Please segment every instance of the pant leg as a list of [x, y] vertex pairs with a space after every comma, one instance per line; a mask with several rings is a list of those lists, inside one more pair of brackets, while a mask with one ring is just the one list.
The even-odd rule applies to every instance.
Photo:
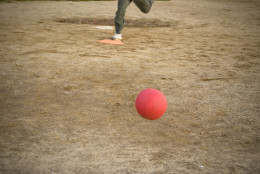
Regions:
[[114, 18], [115, 22], [115, 27], [116, 33], [120, 34], [123, 28], [124, 24], [124, 20], [127, 7], [129, 6], [132, 1], [133, 0], [118, 0], [118, 9], [116, 13], [115, 20]]
[[154, 1], [155, 0], [133, 0], [133, 1], [138, 8], [144, 13], [148, 13], [150, 10]]

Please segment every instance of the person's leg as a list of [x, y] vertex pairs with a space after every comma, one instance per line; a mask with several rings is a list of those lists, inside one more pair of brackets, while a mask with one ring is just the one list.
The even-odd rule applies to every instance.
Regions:
[[118, 9], [116, 13], [115, 20], [115, 29], [117, 34], [121, 34], [121, 32], [123, 28], [124, 24], [124, 20], [126, 11], [126, 9], [130, 4], [133, 1], [131, 0], [118, 0]]
[[148, 13], [150, 10], [154, 1], [155, 0], [133, 0], [133, 1], [138, 8], [144, 13]]

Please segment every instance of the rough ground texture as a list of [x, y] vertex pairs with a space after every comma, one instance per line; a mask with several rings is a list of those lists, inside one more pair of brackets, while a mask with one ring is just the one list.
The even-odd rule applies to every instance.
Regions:
[[[0, 3], [0, 173], [158, 173], [231, 173], [252, 174], [260, 173], [259, 119], [260, 89], [260, 3], [256, 0], [176, 0], [167, 2], [155, 2], [150, 14], [142, 14], [132, 3], [127, 11], [126, 22], [138, 21], [136, 25], [126, 26], [123, 31], [123, 47], [98, 43], [96, 41], [113, 36], [114, 30], [98, 30], [95, 24], [87, 24], [58, 22], [62, 19], [93, 19], [104, 21], [114, 18], [118, 2], [24, 2]], [[168, 101], [168, 108], [164, 116], [154, 121], [145, 120], [136, 113], [134, 102], [139, 92], [146, 88], [156, 88], [164, 93]], [[140, 25], [140, 21], [155, 21], [155, 27], [147, 27]], [[169, 25], [160, 27], [160, 23]]]

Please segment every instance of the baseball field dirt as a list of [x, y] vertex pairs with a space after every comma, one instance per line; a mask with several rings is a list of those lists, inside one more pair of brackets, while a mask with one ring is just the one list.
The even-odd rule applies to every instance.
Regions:
[[[110, 38], [114, 35], [113, 20], [117, 7], [117, 1], [98, 2], [46, 1], [38, 1], [0, 3], [0, 172], [5, 174], [14, 173], [36, 174], [43, 173], [90, 173], [97, 174], [108, 173], [173, 174], [177, 173], [234, 174], [260, 174], [260, 13], [260, 2], [255, 0], [173, 0], [171, 1], [156, 1], [149, 14], [144, 14], [132, 3], [127, 10], [125, 27], [122, 33], [124, 45], [112, 45], [99, 43], [96, 41]], [[147, 88], [154, 88], [163, 92], [167, 99], [168, 105], [167, 111], [160, 119], [151, 121], [140, 117], [135, 108], [135, 100], [140, 91]], [[104, 30], [101, 26], [107, 26]]]

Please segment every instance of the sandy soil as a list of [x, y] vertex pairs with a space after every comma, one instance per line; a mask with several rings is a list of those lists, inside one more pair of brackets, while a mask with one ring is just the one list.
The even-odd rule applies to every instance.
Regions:
[[[0, 3], [0, 173], [146, 173], [242, 173], [260, 173], [259, 113], [260, 95], [260, 3], [256, 0], [176, 0], [168, 2], [156, 2], [148, 15], [142, 14], [132, 3], [128, 10], [126, 20], [131, 21], [155, 21], [158, 27], [144, 27], [140, 25], [125, 27], [123, 31], [123, 46], [119, 46], [97, 43], [97, 41], [112, 36], [115, 31], [96, 29], [96, 25], [90, 24], [64, 23], [56, 21], [62, 19], [91, 19], [102, 20], [113, 19], [116, 9], [116, 1], [110, 2], [24, 2]], [[158, 120], [152, 121], [144, 119], [137, 114], [134, 103], [139, 92], [146, 88], [157, 88], [167, 96], [168, 108], [166, 114]], [[168, 22], [170, 26], [159, 27]]]

